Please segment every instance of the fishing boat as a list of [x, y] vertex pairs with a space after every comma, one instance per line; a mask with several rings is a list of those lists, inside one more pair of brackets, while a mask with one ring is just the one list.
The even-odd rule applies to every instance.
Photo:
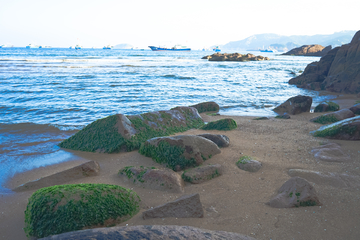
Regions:
[[112, 49], [114, 47], [110, 45], [107, 45], [102, 48], [104, 49]]
[[220, 52], [222, 50], [218, 47], [220, 46], [217, 46], [213, 48], [213, 51], [216, 52]]
[[153, 51], [191, 51], [191, 48], [188, 48], [184, 46], [176, 45], [175, 46], [171, 48], [161, 47], [149, 46], [149, 48]]
[[83, 48], [79, 45], [76, 45], [75, 48], [77, 50]]
[[260, 49], [260, 52], [275, 52], [273, 50], [267, 49], [264, 50]]
[[25, 47], [29, 49], [32, 48], [37, 48], [39, 47], [33, 44], [30, 44]]

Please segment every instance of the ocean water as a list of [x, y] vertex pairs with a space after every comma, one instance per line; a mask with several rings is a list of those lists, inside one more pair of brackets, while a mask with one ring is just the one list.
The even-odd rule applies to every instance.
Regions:
[[256, 55], [270, 56], [271, 61], [249, 62], [210, 62], [200, 58], [213, 53], [202, 51], [180, 52], [153, 52], [149, 50], [55, 49], [1, 48], [0, 53], [0, 193], [10, 192], [3, 186], [6, 180], [16, 174], [42, 166], [63, 162], [73, 158], [71, 154], [59, 148], [57, 144], [88, 124], [100, 118], [119, 113], [130, 115], [160, 110], [166, 110], [178, 106], [187, 106], [207, 101], [216, 101], [220, 106], [220, 115], [274, 116], [273, 108], [289, 98], [300, 94], [312, 96], [315, 103], [325, 100], [317, 92], [297, 88], [286, 83], [294, 76], [291, 72], [300, 73], [311, 61], [319, 61], [318, 57], [283, 56], [273, 53], [251, 52]]

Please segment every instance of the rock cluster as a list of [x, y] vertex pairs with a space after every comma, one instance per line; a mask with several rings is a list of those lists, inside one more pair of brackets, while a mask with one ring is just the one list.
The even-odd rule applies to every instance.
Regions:
[[247, 53], [249, 54], [231, 53], [233, 54], [223, 53], [216, 53], [214, 54], [206, 56], [205, 56], [201, 59], [207, 59], [210, 61], [235, 61], [239, 62], [252, 61], [258, 61], [271, 60], [267, 57], [260, 56], [256, 56], [253, 54]]
[[300, 47], [296, 48], [293, 49], [287, 52], [282, 54], [282, 55], [286, 55], [305, 56], [323, 56], [327, 54], [332, 48], [331, 45], [324, 47], [320, 45], [316, 44], [312, 45], [304, 45]]

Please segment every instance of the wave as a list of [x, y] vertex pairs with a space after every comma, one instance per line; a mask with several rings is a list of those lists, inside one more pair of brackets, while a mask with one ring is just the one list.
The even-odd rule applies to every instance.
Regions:
[[197, 79], [194, 77], [187, 77], [181, 76], [173, 75], [169, 74], [171, 75], [164, 75], [160, 77], [166, 78], [181, 79]]
[[52, 133], [58, 134], [62, 133], [67, 132], [70, 134], [77, 132], [79, 130], [79, 126], [71, 126], [47, 124], [38, 124], [29, 122], [26, 122], [22, 123], [0, 123], [0, 134], [9, 133], [20, 133], [31, 134]]

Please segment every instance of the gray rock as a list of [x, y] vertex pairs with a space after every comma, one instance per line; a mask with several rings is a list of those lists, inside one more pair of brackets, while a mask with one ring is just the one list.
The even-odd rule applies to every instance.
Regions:
[[213, 134], [205, 133], [207, 134], [201, 134], [196, 136], [198, 136], [203, 137], [210, 140], [215, 143], [218, 147], [228, 147], [230, 143], [230, 139], [225, 135], [221, 135]]
[[351, 118], [355, 116], [355, 115], [351, 110], [347, 109], [343, 109], [341, 110], [329, 113], [310, 119], [310, 121], [324, 124], [336, 122], [336, 120], [339, 121], [349, 118]]
[[183, 218], [203, 218], [204, 214], [199, 194], [190, 195], [186, 195], [179, 198], [174, 201], [166, 203], [143, 212], [143, 219], [156, 218], [164, 218], [168, 217]]
[[287, 113], [293, 115], [299, 114], [305, 112], [309, 112], [311, 107], [312, 102], [312, 98], [307, 96], [297, 95], [299, 96], [297, 96], [290, 98], [285, 102], [272, 110], [279, 114], [283, 113]]
[[105, 228], [99, 228], [76, 231], [51, 236], [41, 239], [46, 240], [90, 240], [88, 239], [99, 240], [101, 239], [106, 240], [124, 239], [135, 240], [175, 240], [173, 239], [182, 240], [197, 239], [226, 240], [224, 239], [233, 240], [255, 240], [257, 239], [237, 233], [221, 231], [214, 231], [187, 226], [178, 226], [156, 225], [141, 225], [139, 226], [129, 226]]
[[335, 143], [331, 143], [321, 146], [312, 149], [312, 153], [314, 154], [314, 157], [322, 161], [331, 162], [345, 162], [350, 160], [350, 157], [344, 153], [339, 145]]
[[196, 184], [204, 182], [212, 179], [221, 175], [222, 175], [222, 166], [219, 164], [215, 164], [213, 165], [209, 165], [197, 167], [183, 172], [182, 177], [185, 181], [190, 182]]
[[268, 205], [275, 208], [286, 208], [299, 207], [312, 206], [321, 205], [314, 188], [309, 182], [302, 178], [298, 177], [293, 177], [285, 182], [280, 188], [277, 195], [270, 200], [267, 204]]
[[195, 105], [193, 105], [189, 107], [193, 107], [197, 109], [199, 113], [208, 112], [214, 112], [212, 111], [218, 112], [220, 108], [218, 104], [215, 102], [202, 102], [204, 103], [200, 103]]
[[256, 172], [261, 169], [262, 165], [262, 163], [258, 161], [254, 160], [250, 158], [243, 158], [236, 163], [236, 164], [240, 169], [251, 172]]
[[284, 113], [284, 114], [276, 116], [275, 118], [284, 119], [290, 119], [291, 118], [289, 114]]
[[359, 115], [360, 115], [360, 103], [359, 103], [357, 104], [356, 104], [350, 108], [348, 109], [351, 110], [354, 114]]

